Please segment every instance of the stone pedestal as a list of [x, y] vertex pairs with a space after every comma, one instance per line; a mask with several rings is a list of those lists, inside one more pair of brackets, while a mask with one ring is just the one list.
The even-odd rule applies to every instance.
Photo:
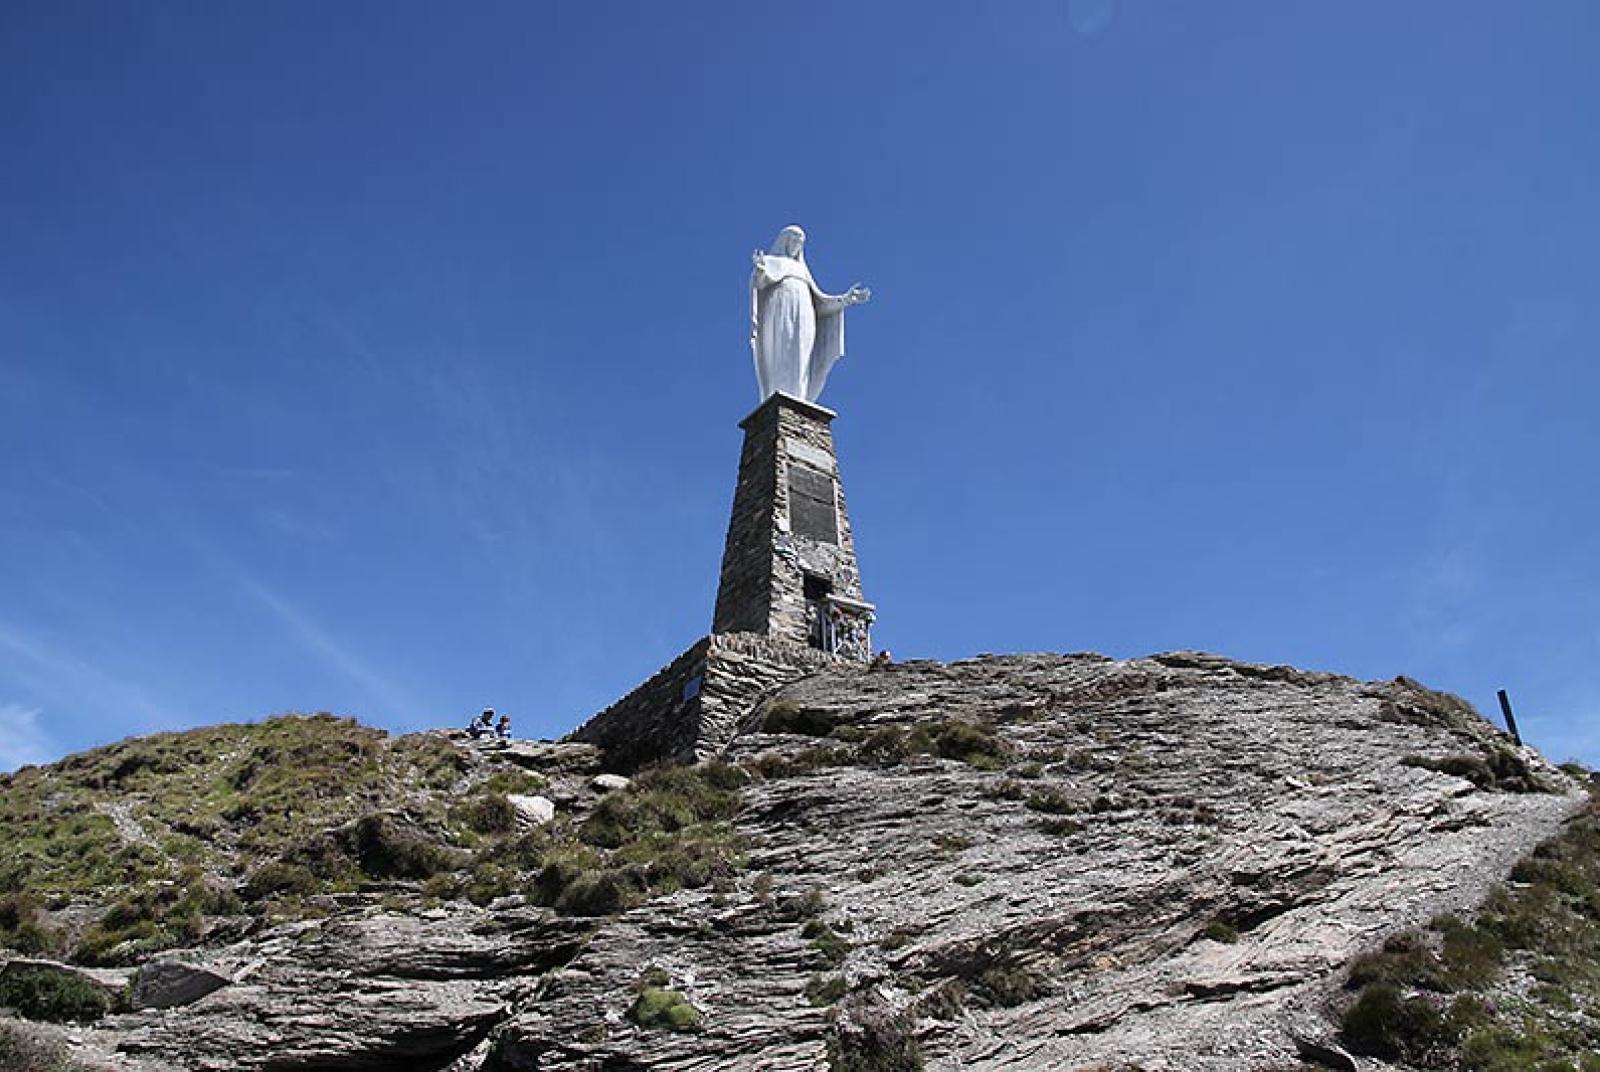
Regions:
[[864, 599], [830, 425], [836, 414], [820, 406], [781, 393], [772, 395], [740, 424], [745, 433], [737, 486], [727, 535], [712, 632], [754, 632], [862, 661], [870, 659], [870, 627], [873, 609]]
[[863, 597], [831, 430], [834, 412], [791, 396], [776, 393], [740, 423], [745, 435], [711, 634], [701, 639], [643, 684], [575, 730], [568, 738], [600, 746], [608, 769], [629, 771], [654, 762], [689, 761], [716, 753], [760, 714], [765, 700], [788, 683], [812, 673], [870, 661], [873, 608]]

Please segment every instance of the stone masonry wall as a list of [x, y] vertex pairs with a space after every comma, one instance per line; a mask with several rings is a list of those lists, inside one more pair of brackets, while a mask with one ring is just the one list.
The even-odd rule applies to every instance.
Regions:
[[630, 771], [653, 762], [690, 760], [696, 756], [699, 718], [699, 687], [693, 683], [698, 676], [703, 681], [707, 652], [712, 638], [704, 637], [637, 688], [581, 725], [564, 739], [594, 744], [602, 749], [606, 769]]
[[697, 752], [702, 756], [721, 751], [743, 730], [748, 729], [755, 708], [769, 695], [785, 685], [816, 672], [845, 665], [841, 659], [806, 645], [751, 633], [718, 634], [710, 637], [699, 715]]
[[843, 660], [806, 646], [749, 632], [706, 636], [625, 697], [588, 720], [565, 739], [600, 746], [607, 770], [630, 771], [652, 763], [686, 761], [718, 752], [734, 738], [763, 699], [777, 688], [822, 669], [843, 665]]

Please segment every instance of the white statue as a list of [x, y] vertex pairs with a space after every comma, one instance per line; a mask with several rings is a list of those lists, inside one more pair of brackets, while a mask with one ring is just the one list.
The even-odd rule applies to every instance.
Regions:
[[804, 257], [805, 234], [799, 226], [785, 226], [767, 252], [756, 251], [750, 286], [751, 314], [751, 342], [761, 400], [779, 391], [814, 403], [820, 395], [832, 366], [844, 355], [843, 311], [847, 306], [868, 302], [871, 291], [857, 284], [841, 295], [827, 295], [815, 284]]

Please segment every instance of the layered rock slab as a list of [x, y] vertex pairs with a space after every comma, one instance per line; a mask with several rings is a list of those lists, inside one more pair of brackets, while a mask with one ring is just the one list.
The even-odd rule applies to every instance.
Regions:
[[[1004, 769], [984, 770], [957, 760], [911, 755], [892, 766], [859, 765], [860, 745], [755, 733], [732, 742], [726, 757], [780, 774], [749, 786], [740, 827], [752, 840], [751, 876], [734, 895], [685, 892], [636, 910], [601, 931], [581, 956], [554, 976], [539, 1005], [497, 1031], [498, 1058], [512, 1068], [815, 1069], [822, 1058], [827, 1013], [808, 1000], [808, 985], [837, 972], [851, 989], [909, 1014], [933, 1069], [1070, 1069], [1124, 1061], [1146, 1070], [1238, 1070], [1290, 1061], [1301, 1042], [1332, 1037], [1324, 1005], [1350, 958], [1395, 931], [1476, 903], [1522, 853], [1555, 830], [1582, 799], [1564, 777], [1527, 751], [1517, 761], [1550, 792], [1503, 792], [1415, 765], [1418, 760], [1507, 749], [1496, 730], [1458, 703], [1407, 682], [1373, 683], [1183, 653], [1122, 663], [1095, 656], [1021, 656], [815, 675], [778, 694], [811, 725], [836, 724], [847, 738], [961, 722], [988, 728], [1005, 746]], [[634, 1027], [624, 1015], [643, 967], [662, 969], [703, 1014], [703, 1031], [678, 1036]], [[784, 901], [814, 888], [826, 892], [822, 922], [849, 945], [843, 964], [834, 967]], [[959, 1014], [924, 1015], [930, 996], [959, 978], [971, 996]], [[1025, 995], [984, 996], [985, 979], [1023, 981]], [[837, 748], [859, 757], [837, 767], [817, 753]]]

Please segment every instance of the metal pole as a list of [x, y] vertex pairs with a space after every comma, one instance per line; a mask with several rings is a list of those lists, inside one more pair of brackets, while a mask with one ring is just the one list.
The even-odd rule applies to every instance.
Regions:
[[1497, 692], [1500, 707], [1510, 734], [1515, 744], [1520, 747], [1522, 743], [1508, 695], [1506, 689], [1501, 689]]

